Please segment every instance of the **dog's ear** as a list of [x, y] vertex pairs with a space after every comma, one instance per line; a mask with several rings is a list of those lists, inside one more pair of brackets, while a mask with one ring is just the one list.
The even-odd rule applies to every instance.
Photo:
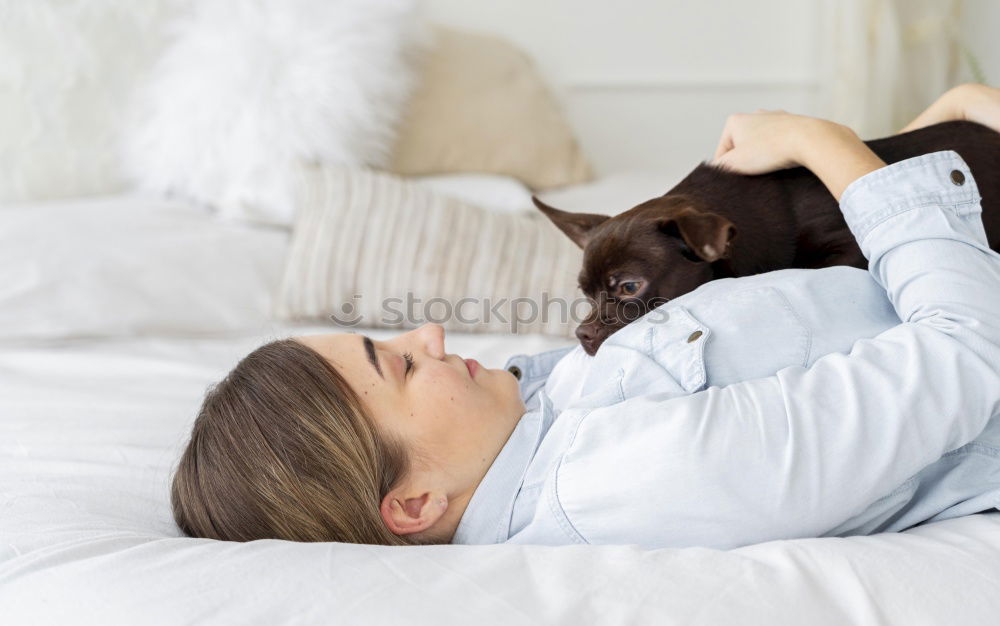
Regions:
[[532, 196], [532, 200], [538, 209], [544, 214], [563, 232], [582, 249], [590, 238], [590, 233], [592, 229], [607, 220], [610, 216], [594, 214], [571, 212], [560, 210], [545, 204], [536, 197]]
[[713, 262], [728, 256], [729, 245], [737, 230], [731, 221], [714, 213], [704, 212], [689, 208], [677, 214], [658, 219], [659, 230], [675, 236], [679, 235], [695, 255], [704, 261]]

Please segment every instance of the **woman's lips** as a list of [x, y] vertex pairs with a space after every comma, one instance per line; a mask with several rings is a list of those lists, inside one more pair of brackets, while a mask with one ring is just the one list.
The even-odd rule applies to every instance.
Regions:
[[481, 365], [474, 359], [463, 359], [466, 365], [470, 375], [470, 377], [474, 377], [481, 367]]

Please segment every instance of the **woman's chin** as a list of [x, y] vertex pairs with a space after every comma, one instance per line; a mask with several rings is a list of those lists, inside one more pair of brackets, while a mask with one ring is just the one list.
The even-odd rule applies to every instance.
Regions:
[[519, 417], [525, 412], [526, 408], [520, 392], [520, 388], [518, 380], [513, 374], [506, 370], [489, 370], [490, 373], [505, 374], [502, 378], [503, 384], [503, 392], [505, 399], [509, 399], [510, 403], [520, 412]]

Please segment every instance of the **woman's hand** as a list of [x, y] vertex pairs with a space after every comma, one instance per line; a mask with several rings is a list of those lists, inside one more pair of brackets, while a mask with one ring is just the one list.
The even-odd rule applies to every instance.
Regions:
[[941, 96], [926, 110], [899, 132], [906, 132], [945, 121], [962, 120], [977, 122], [1000, 132], [1000, 88], [972, 83], [968, 83], [950, 89]]
[[[833, 133], [837, 131], [838, 125], [822, 120], [780, 111], [760, 111], [750, 114], [734, 114], [727, 119], [712, 163], [744, 174], [753, 175], [803, 165], [803, 150], [810, 137], [821, 132]], [[842, 131], [850, 134], [849, 128], [839, 127]]]
[[846, 187], [860, 176], [885, 166], [884, 162], [867, 147], [849, 128], [829, 121], [777, 111], [759, 111], [752, 114], [731, 115], [727, 120], [712, 164], [724, 167], [743, 174], [753, 175], [801, 165], [806, 167], [816, 174], [838, 200]]

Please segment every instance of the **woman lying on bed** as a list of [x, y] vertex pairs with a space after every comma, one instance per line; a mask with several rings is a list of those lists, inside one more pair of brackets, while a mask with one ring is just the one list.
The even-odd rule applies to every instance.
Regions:
[[[836, 198], [870, 265], [870, 273], [848, 268], [790, 270], [711, 283], [650, 313], [607, 340], [591, 362], [576, 361], [570, 348], [512, 360], [508, 369], [489, 370], [445, 351], [443, 329], [431, 324], [388, 341], [372, 341], [360, 334], [314, 335], [272, 342], [247, 355], [206, 397], [174, 479], [172, 497], [176, 521], [189, 535], [234, 540], [266, 538], [404, 545], [422, 543], [633, 543], [648, 547], [733, 547], [767, 540], [900, 530], [924, 522], [988, 510], [1000, 506], [1000, 416], [1000, 352], [1000, 257], [986, 245], [976, 184], [964, 162], [953, 152], [933, 153], [886, 167], [850, 130], [832, 123], [783, 113], [732, 116], [723, 133], [716, 160], [740, 172], [759, 173], [800, 164], [813, 170]], [[965, 86], [944, 95], [915, 125], [968, 116], [1000, 130], [1000, 91]]]

